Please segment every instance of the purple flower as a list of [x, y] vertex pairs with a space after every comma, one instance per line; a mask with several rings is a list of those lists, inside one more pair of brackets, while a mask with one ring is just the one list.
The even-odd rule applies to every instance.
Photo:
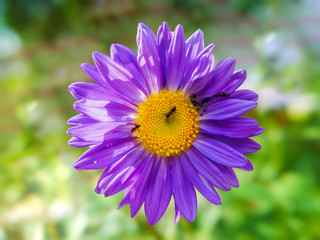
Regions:
[[263, 133], [263, 128], [259, 127], [256, 120], [241, 116], [257, 106], [257, 94], [249, 90], [236, 90], [246, 79], [246, 70], [234, 72], [235, 58], [230, 58], [222, 61], [213, 67], [214, 57], [211, 53], [214, 43], [204, 48], [203, 33], [200, 29], [185, 41], [183, 28], [179, 24], [172, 33], [166, 23], [161, 24], [156, 37], [150, 28], [143, 23], [139, 23], [137, 37], [138, 53], [120, 44], [112, 44], [110, 57], [98, 52], [93, 53], [94, 66], [82, 63], [82, 69], [97, 84], [81, 82], [74, 83], [68, 88], [76, 100], [74, 107], [80, 114], [69, 119], [68, 123], [71, 127], [67, 133], [72, 136], [69, 145], [77, 147], [92, 146], [75, 162], [74, 167], [81, 170], [96, 169], [104, 169], [96, 187], [95, 191], [108, 197], [125, 189], [125, 195], [118, 208], [130, 203], [131, 217], [135, 216], [143, 204], [148, 222], [152, 225], [157, 223], [164, 214], [173, 195], [176, 212], [175, 223], [182, 215], [189, 223], [195, 220], [197, 209], [196, 189], [213, 204], [222, 204], [215, 188], [227, 191], [240, 185], [232, 168], [238, 168], [248, 171], [253, 170], [252, 164], [243, 154], [255, 152], [260, 149], [260, 145], [249, 138]]

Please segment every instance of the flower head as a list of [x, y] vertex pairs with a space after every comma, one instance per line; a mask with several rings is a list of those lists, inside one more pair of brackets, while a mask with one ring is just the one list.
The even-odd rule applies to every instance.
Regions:
[[77, 147], [91, 146], [75, 163], [75, 168], [83, 170], [92, 169], [104, 169], [95, 191], [108, 197], [125, 189], [125, 195], [119, 207], [130, 203], [131, 217], [135, 216], [143, 204], [148, 222], [153, 225], [161, 219], [173, 195], [176, 212], [175, 223], [182, 216], [191, 223], [196, 218], [197, 202], [195, 188], [212, 203], [221, 205], [221, 200], [215, 189], [229, 190], [239, 185], [233, 168], [239, 168], [248, 171], [253, 170], [252, 164], [243, 154], [251, 153], [260, 150], [260, 145], [249, 138], [264, 132], [254, 119], [241, 116], [256, 106], [257, 94], [249, 90], [237, 90], [246, 78], [245, 70], [234, 72], [235, 59], [231, 58], [222, 61], [213, 68], [214, 58], [211, 52], [214, 44], [204, 47], [203, 33], [200, 29], [185, 41], [183, 29], [179, 24], [172, 33], [165, 22], [161, 25], [156, 36], [150, 28], [140, 22], [137, 35], [138, 53], [120, 44], [112, 44], [110, 57], [98, 52], [93, 53], [94, 66], [82, 63], [82, 68], [95, 83], [77, 82], [68, 88], [76, 100], [74, 107], [80, 114], [69, 119], [68, 123], [71, 127], [68, 132], [72, 137], [68, 144]]

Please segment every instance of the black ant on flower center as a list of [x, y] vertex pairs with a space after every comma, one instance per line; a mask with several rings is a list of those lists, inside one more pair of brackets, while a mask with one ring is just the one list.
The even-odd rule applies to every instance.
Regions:
[[176, 107], [175, 106], [173, 107], [172, 108], [166, 115], [166, 120], [168, 124], [169, 121], [169, 117], [172, 115], [174, 115], [172, 114], [176, 112]]
[[167, 119], [176, 111], [176, 107], [175, 106], [168, 112], [170, 113], [166, 114]]

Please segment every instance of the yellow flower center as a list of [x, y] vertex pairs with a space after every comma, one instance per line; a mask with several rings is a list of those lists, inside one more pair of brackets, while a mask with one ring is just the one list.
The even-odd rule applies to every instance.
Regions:
[[198, 114], [195, 108], [191, 103], [189, 99], [184, 97], [183, 92], [174, 92], [166, 90], [161, 90], [159, 94], [153, 94], [144, 102], [139, 105], [139, 106], [135, 128], [133, 130], [141, 143], [150, 153], [154, 153], [163, 156], [172, 156], [179, 155], [184, 150], [190, 147], [198, 132]]

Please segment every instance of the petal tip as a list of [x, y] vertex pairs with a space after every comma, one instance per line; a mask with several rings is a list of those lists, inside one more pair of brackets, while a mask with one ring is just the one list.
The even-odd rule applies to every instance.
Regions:
[[92, 66], [90, 64], [86, 63], [82, 63], [80, 66], [80, 67], [85, 73], [85, 69], [87, 69], [88, 65]]
[[227, 59], [228, 63], [231, 65], [235, 65], [236, 63], [236, 59], [233, 57], [231, 57]]
[[96, 51], [94, 52], [92, 52], [92, 58], [94, 59], [98, 57], [99, 57], [100, 53]]
[[165, 21], [160, 25], [165, 28], [169, 28], [168, 23]]
[[[70, 129], [72, 128], [70, 128], [66, 131], [66, 135], [67, 134], [71, 136], [73, 136], [70, 134], [71, 130]], [[67, 142], [70, 143], [70, 141], [73, 139], [71, 139]]]
[[137, 27], [138, 31], [138, 32], [142, 30], [151, 30], [150, 27], [143, 22], [139, 22]]
[[102, 60], [105, 58], [109, 58], [108, 57], [107, 55], [100, 52], [94, 51], [96, 52], [92, 52], [92, 57], [94, 61], [99, 60], [97, 61]]
[[80, 170], [81, 170], [81, 169], [80, 165], [78, 161], [76, 161], [73, 166], [74, 166], [75, 169]]

